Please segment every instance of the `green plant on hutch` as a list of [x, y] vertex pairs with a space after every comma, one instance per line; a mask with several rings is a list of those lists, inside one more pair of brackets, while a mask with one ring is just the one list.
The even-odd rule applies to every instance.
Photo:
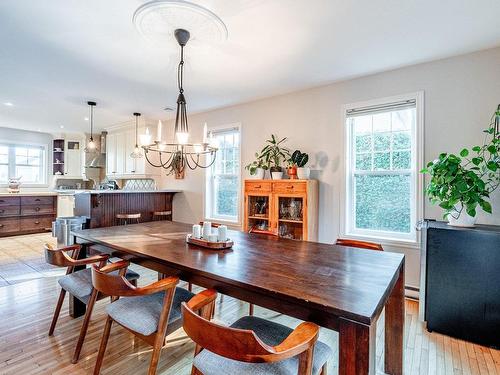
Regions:
[[268, 170], [268, 165], [264, 162], [263, 158], [260, 157], [258, 153], [255, 153], [255, 157], [256, 159], [244, 167], [249, 171], [249, 172], [251, 176], [255, 176], [256, 179], [263, 179], [264, 177], [265, 170]]
[[304, 168], [308, 161], [309, 157], [307, 153], [303, 153], [299, 150], [295, 150], [287, 161], [288, 165], [287, 170], [287, 174], [289, 175], [290, 179], [297, 179], [297, 169], [300, 168]]
[[290, 150], [283, 145], [287, 139], [286, 137], [280, 139], [273, 134], [271, 134], [271, 138], [266, 140], [266, 144], [267, 143], [261, 151], [259, 158], [263, 160], [265, 165], [267, 165], [271, 173], [273, 179], [282, 179], [282, 163], [290, 158]]
[[445, 210], [443, 217], [448, 219], [452, 225], [463, 226], [473, 226], [478, 207], [488, 213], [492, 213], [492, 208], [489, 199], [491, 193], [499, 187], [500, 183], [500, 136], [499, 132], [500, 116], [500, 104], [492, 117], [489, 128], [483, 131], [486, 133], [484, 144], [475, 146], [470, 149], [463, 148], [458, 155], [446, 153], [441, 153], [437, 159], [428, 163], [426, 167], [420, 172], [430, 175], [430, 180], [425, 191], [432, 203], [437, 204]]

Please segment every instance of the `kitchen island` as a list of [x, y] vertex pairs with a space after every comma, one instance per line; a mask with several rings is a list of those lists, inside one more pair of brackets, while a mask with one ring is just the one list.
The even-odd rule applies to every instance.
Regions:
[[171, 213], [163, 218], [172, 221], [173, 204], [172, 204], [174, 195], [181, 192], [180, 190], [166, 189], [162, 190], [140, 190], [136, 191], [118, 190], [88, 190], [75, 192], [75, 204], [74, 215], [79, 216], [85, 216], [89, 218], [88, 228], [110, 227], [118, 224], [116, 217], [117, 214], [130, 213], [141, 213], [140, 222], [146, 222], [153, 221], [153, 211], [160, 211]]

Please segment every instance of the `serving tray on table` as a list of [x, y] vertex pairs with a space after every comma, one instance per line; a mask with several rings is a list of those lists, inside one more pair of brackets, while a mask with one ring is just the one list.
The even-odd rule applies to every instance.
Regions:
[[214, 250], [219, 250], [231, 248], [234, 244], [232, 240], [228, 238], [226, 241], [222, 242], [211, 242], [203, 238], [195, 238], [190, 234], [189, 233], [186, 237], [186, 241], [187, 243], [195, 245]]

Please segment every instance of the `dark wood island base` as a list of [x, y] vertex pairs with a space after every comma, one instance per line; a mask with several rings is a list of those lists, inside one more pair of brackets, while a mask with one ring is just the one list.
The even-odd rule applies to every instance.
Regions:
[[[172, 213], [172, 206], [173, 196], [179, 191], [170, 190], [148, 191], [94, 191], [75, 194], [75, 216], [85, 216], [90, 217], [89, 228], [97, 228], [113, 226], [119, 224], [115, 216], [120, 213], [141, 213], [140, 222], [148, 222], [153, 221], [153, 211], [167, 211]], [[163, 216], [163, 219], [172, 220], [172, 214]]]

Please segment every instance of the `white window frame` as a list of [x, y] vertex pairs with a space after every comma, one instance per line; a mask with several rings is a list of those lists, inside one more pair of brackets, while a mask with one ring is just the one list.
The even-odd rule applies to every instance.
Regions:
[[[40, 171], [40, 175], [44, 181], [37, 183], [29, 182], [31, 183], [23, 183], [21, 178], [21, 187], [49, 187], [48, 181], [49, 161], [48, 148], [48, 144], [29, 142], [23, 142], [7, 140], [0, 140], [0, 145], [7, 145], [9, 148], [9, 158], [8, 162], [9, 166], [9, 178], [14, 177], [10, 175], [12, 170], [15, 170], [16, 163], [15, 162], [15, 152], [11, 150], [15, 147], [38, 147], [43, 150], [43, 154], [41, 160]], [[7, 187], [9, 183], [0, 182], [0, 187]]]
[[239, 151], [238, 156], [239, 160], [238, 187], [237, 191], [238, 193], [237, 201], [238, 199], [237, 216], [236, 220], [233, 220], [232, 217], [224, 216], [216, 216], [212, 215], [213, 209], [212, 205], [214, 198], [214, 191], [210, 188], [214, 185], [208, 180], [212, 178], [212, 167], [206, 169], [204, 188], [204, 200], [203, 204], [204, 208], [204, 216], [205, 220], [211, 220], [216, 222], [233, 226], [241, 226], [242, 216], [241, 218], [242, 206], [241, 194], [242, 178], [241, 153], [242, 145], [242, 140], [241, 123], [233, 123], [225, 125], [208, 127], [208, 132], [221, 132], [233, 130], [237, 130], [239, 133]]
[[[341, 111], [341, 123], [344, 135], [344, 159], [343, 180], [341, 195], [341, 205], [340, 236], [346, 238], [375, 241], [383, 245], [416, 248], [420, 247], [420, 237], [415, 227], [423, 217], [423, 187], [424, 179], [420, 171], [423, 165], [424, 149], [424, 91], [417, 92], [343, 105]], [[355, 202], [352, 198], [353, 186], [352, 188], [351, 168], [353, 157], [351, 127], [347, 126], [347, 110], [385, 105], [406, 100], [415, 100], [416, 110], [415, 126], [412, 130], [412, 150], [416, 150], [412, 154], [412, 190], [411, 207], [412, 215], [410, 224], [412, 229], [411, 235], [399, 235], [394, 232], [387, 232], [372, 230], [352, 230], [353, 217], [351, 213]]]

